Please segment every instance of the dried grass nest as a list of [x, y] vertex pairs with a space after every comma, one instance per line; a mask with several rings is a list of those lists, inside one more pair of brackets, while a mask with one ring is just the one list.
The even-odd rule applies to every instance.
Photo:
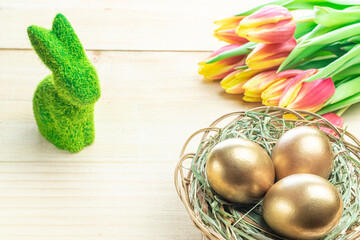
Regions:
[[[267, 227], [262, 217], [261, 201], [253, 206], [247, 206], [237, 205], [226, 201], [217, 195], [211, 188], [205, 176], [207, 153], [219, 142], [229, 138], [237, 137], [246, 138], [259, 144], [270, 154], [280, 136], [289, 129], [299, 126], [325, 127], [334, 130], [337, 136], [326, 133], [330, 139], [335, 155], [335, 167], [328, 180], [337, 187], [342, 196], [344, 204], [344, 213], [338, 226], [323, 239], [360, 239], [359, 219], [360, 215], [360, 184], [359, 180], [360, 170], [360, 141], [345, 129], [337, 128], [325, 119], [316, 114], [304, 111], [295, 111], [278, 107], [260, 107], [246, 111], [242, 111], [230, 113], [219, 118], [208, 127], [199, 130], [189, 137], [182, 149], [179, 161], [175, 170], [175, 186], [178, 194], [196, 227], [201, 231], [205, 239], [231, 240], [236, 239], [259, 239], [263, 240], [278, 239], [285, 239], [276, 234]], [[195, 138], [200, 138], [200, 144], [196, 144], [193, 151], [188, 151]]]

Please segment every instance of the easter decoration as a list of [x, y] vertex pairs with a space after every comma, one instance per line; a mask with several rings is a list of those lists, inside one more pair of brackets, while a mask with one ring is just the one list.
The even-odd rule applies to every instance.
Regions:
[[86, 55], [84, 49], [70, 23], [62, 14], [58, 14], [54, 19], [51, 30], [46, 29], [38, 26], [32, 26], [28, 27], [27, 32], [32, 46], [44, 64], [50, 69], [52, 73], [43, 79], [38, 85], [33, 98], [33, 108], [35, 119], [41, 134], [50, 142], [60, 149], [64, 149], [70, 152], [79, 152], [85, 147], [93, 143], [95, 135], [94, 120], [94, 105], [100, 96], [100, 84], [96, 70]]
[[232, 202], [239, 203], [252, 203], [258, 201], [274, 183], [275, 177], [275, 173], [273, 163], [265, 150], [255, 143], [246, 139], [238, 138], [231, 138], [221, 142], [214, 147], [209, 154], [207, 164], [207, 175], [209, 183], [216, 192], [223, 197]]
[[237, 95], [247, 102], [258, 102], [268, 106], [278, 106], [295, 110], [306, 110], [332, 119], [338, 114], [338, 126], [342, 127], [343, 122], [340, 117], [350, 106], [360, 101], [360, 29], [360, 0], [278, 0], [214, 22], [218, 26], [213, 35], [219, 40], [228, 44], [215, 51], [199, 63], [199, 73], [205, 81], [218, 81], [226, 93]]
[[340, 194], [336, 187], [322, 177], [311, 174], [294, 174], [286, 177], [277, 182], [266, 194], [263, 200], [263, 215], [265, 220], [269, 227], [283, 236], [286, 236], [292, 239], [318, 239], [325, 236], [334, 229], [339, 222], [343, 213], [343, 202]]
[[205, 239], [220, 240], [248, 239], [253, 240], [313, 240], [317, 239], [326, 240], [355, 240], [360, 238], [360, 141], [348, 131], [336, 126], [320, 115], [304, 110], [293, 110], [276, 106], [264, 106], [245, 111], [234, 112], [223, 116], [216, 120], [208, 127], [196, 131], [186, 142], [181, 151], [180, 158], [175, 170], [175, 186], [179, 196], [196, 227], [200, 229]]
[[293, 128], [281, 136], [276, 145], [272, 153], [272, 158], [276, 173], [276, 179], [279, 180], [287, 176], [297, 173], [309, 173], [317, 175], [327, 179], [329, 176], [333, 168], [334, 162], [333, 160], [334, 156], [330, 141], [324, 133], [317, 129], [311, 127], [303, 126], [301, 127]]

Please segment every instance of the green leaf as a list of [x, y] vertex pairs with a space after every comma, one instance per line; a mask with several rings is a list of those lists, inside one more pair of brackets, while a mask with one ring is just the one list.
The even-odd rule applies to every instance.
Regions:
[[249, 42], [237, 48], [232, 49], [228, 51], [222, 53], [218, 55], [206, 62], [207, 63], [213, 63], [227, 58], [241, 55], [249, 53], [257, 44], [258, 43]]
[[360, 4], [360, 0], [328, 0], [326, 1], [334, 4], [345, 5], [358, 5]]
[[332, 112], [347, 106], [354, 104], [358, 102], [360, 102], [360, 93], [358, 93], [350, 97], [336, 103], [329, 105], [326, 106], [319, 111], [318, 110], [317, 114], [322, 115], [326, 113]]
[[332, 73], [332, 77], [333, 76], [354, 65], [358, 64], [360, 61], [360, 55], [358, 56], [356, 56], [352, 58], [344, 64], [342, 65]]
[[360, 23], [354, 23], [356, 24], [349, 25], [329, 32], [315, 38], [306, 40], [302, 45], [302, 47], [307, 47], [317, 45], [323, 45], [333, 43], [335, 42], [343, 39], [352, 37], [360, 34]]
[[312, 30], [318, 25], [313, 22], [303, 22], [301, 23], [297, 23], [296, 28], [296, 30], [294, 34], [294, 37], [297, 39], [304, 36], [306, 34], [312, 31]]
[[311, 46], [313, 47], [298, 49], [300, 48], [295, 48], [289, 55], [285, 60], [280, 66], [278, 69], [278, 72], [286, 70], [292, 68], [303, 61], [305, 59], [313, 54], [323, 48], [323, 46]]
[[278, 72], [288, 69], [294, 66], [305, 59], [307, 57], [311, 55], [324, 47], [322, 46], [313, 46], [305, 48], [301, 46], [303, 42], [314, 37], [320, 36], [334, 29], [334, 27], [326, 27], [319, 25], [318, 24], [311, 32], [304, 36], [304, 38], [293, 50], [285, 60], [280, 66], [278, 70]]
[[349, 44], [351, 45], [347, 45], [340, 48], [342, 50], [348, 52], [349, 51], [357, 45], [355, 44]]
[[256, 7], [244, 12], [237, 15], [235, 16], [246, 16], [251, 14], [263, 7], [269, 5], [279, 5], [284, 7], [290, 10], [307, 9], [311, 10], [316, 6], [330, 7], [336, 9], [344, 9], [350, 6], [360, 4], [360, 0], [280, 0], [272, 2], [266, 4], [260, 5]]
[[342, 10], [333, 9], [328, 7], [323, 7], [315, 6], [314, 9], [315, 13], [315, 17], [314, 19], [315, 23], [325, 26], [335, 26], [348, 24], [360, 21], [360, 9], [349, 8]]
[[333, 76], [333, 81], [337, 82], [350, 76], [359, 75], [360, 75], [360, 62], [359, 64], [355, 64], [341, 71], [340, 72]]
[[[334, 80], [335, 87], [336, 88], [342, 84], [343, 84], [354, 79], [354, 76], [350, 77], [347, 77], [341, 80], [336, 82]], [[331, 79], [335, 80], [333, 78]]]
[[356, 43], [360, 43], [360, 36], [355, 36], [350, 38], [346, 41]]
[[360, 0], [295, 0], [285, 4], [281, 5], [291, 10], [302, 9], [311, 9], [311, 10], [316, 6], [320, 6], [329, 7], [337, 9], [344, 9], [348, 7], [349, 6], [360, 4]]
[[353, 49], [324, 68], [316, 74], [305, 80], [305, 82], [308, 82], [316, 80], [320, 78], [325, 78], [335, 74], [352, 65], [359, 61], [358, 57], [356, 57], [360, 55], [360, 44], [353, 48]]
[[330, 59], [320, 60], [316, 60], [304, 62], [304, 63], [293, 68], [297, 69], [304, 70], [305, 70], [313, 68], [318, 69], [323, 68], [325, 67], [336, 59], [337, 58], [328, 58]]
[[336, 88], [335, 94], [327, 101], [326, 105], [334, 104], [335, 103], [345, 99], [356, 94], [357, 93], [359, 93], [360, 87], [360, 76], [350, 81], [348, 81], [342, 84], [337, 87]]

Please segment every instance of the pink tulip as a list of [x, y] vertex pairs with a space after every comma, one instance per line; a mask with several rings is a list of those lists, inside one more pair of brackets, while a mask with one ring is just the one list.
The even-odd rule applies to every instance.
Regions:
[[[332, 113], [328, 113], [321, 116], [331, 123], [335, 126], [338, 127], [343, 128], [344, 123], [344, 119], [336, 114]], [[337, 136], [337, 135], [334, 130], [333, 130], [329, 128], [324, 127], [320, 127], [321, 130], [330, 134]]]
[[261, 95], [263, 105], [274, 106], [278, 106], [280, 101], [280, 98], [286, 88], [292, 80], [302, 72], [304, 72], [302, 70], [292, 69], [293, 70], [288, 70], [278, 73], [271, 77], [260, 86], [258, 87], [264, 90], [262, 91]]
[[226, 93], [233, 94], [240, 94], [244, 93], [243, 85], [250, 79], [255, 75], [259, 73], [259, 71], [258, 70], [246, 69], [240, 69], [242, 70], [237, 70], [229, 74], [220, 82], [222, 87], [224, 88]]
[[215, 51], [208, 57], [206, 59], [199, 63], [199, 69], [198, 71], [200, 75], [203, 75], [204, 79], [209, 80], [218, 80], [222, 79], [229, 74], [234, 71], [236, 67], [241, 66], [245, 64], [245, 56], [243, 55], [227, 58], [214, 63], [206, 63], [206, 61], [224, 52], [241, 46], [241, 44], [229, 44]]
[[241, 20], [237, 29], [236, 32], [239, 36], [247, 39], [250, 41], [254, 42], [271, 44], [284, 42], [290, 39], [294, 35], [296, 27], [296, 23], [290, 11], [283, 7], [276, 5], [269, 5], [262, 8], [250, 15]]
[[246, 60], [246, 64], [252, 69], [271, 69], [280, 66], [290, 53], [296, 46], [297, 42], [295, 38], [292, 38], [282, 43], [274, 44], [259, 44], [248, 56]]
[[285, 89], [280, 99], [279, 106], [284, 107], [291, 109], [298, 110], [304, 110], [312, 112], [315, 112], [321, 109], [326, 101], [335, 93], [335, 87], [333, 82], [331, 78], [324, 79], [320, 79], [310, 82], [303, 82], [304, 80], [318, 72], [318, 70], [314, 69], [310, 69], [301, 73], [293, 79]]
[[226, 18], [219, 20], [215, 21], [215, 24], [219, 25], [219, 28], [214, 31], [214, 36], [220, 40], [229, 43], [245, 43], [249, 41], [245, 38], [240, 37], [236, 32], [236, 28], [237, 28], [240, 22], [245, 16], [234, 16], [232, 17]]

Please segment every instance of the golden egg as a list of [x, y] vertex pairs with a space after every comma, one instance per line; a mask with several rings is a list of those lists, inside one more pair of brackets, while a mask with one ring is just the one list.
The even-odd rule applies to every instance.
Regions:
[[272, 185], [274, 183], [275, 175], [273, 163], [265, 150], [260, 145], [248, 140], [240, 138], [231, 138], [218, 143], [210, 152], [208, 156], [206, 169], [208, 181], [214, 190], [220, 195], [231, 202], [248, 204], [259, 200]]
[[325, 179], [316, 175], [310, 174], [295, 174], [282, 179], [273, 185], [266, 194], [263, 200], [263, 216], [268, 226], [280, 235], [288, 238], [305, 240], [321, 238], [331, 231], [340, 221], [343, 211], [343, 204], [341, 196], [337, 189], [329, 182]]
[[276, 175], [276, 179], [278, 180], [290, 175], [300, 173], [308, 173], [317, 175], [327, 179], [332, 171], [334, 163], [334, 157], [330, 141], [326, 135], [316, 128], [306, 126], [302, 126], [291, 129], [281, 136], [276, 145], [272, 153], [272, 159], [274, 164]]

